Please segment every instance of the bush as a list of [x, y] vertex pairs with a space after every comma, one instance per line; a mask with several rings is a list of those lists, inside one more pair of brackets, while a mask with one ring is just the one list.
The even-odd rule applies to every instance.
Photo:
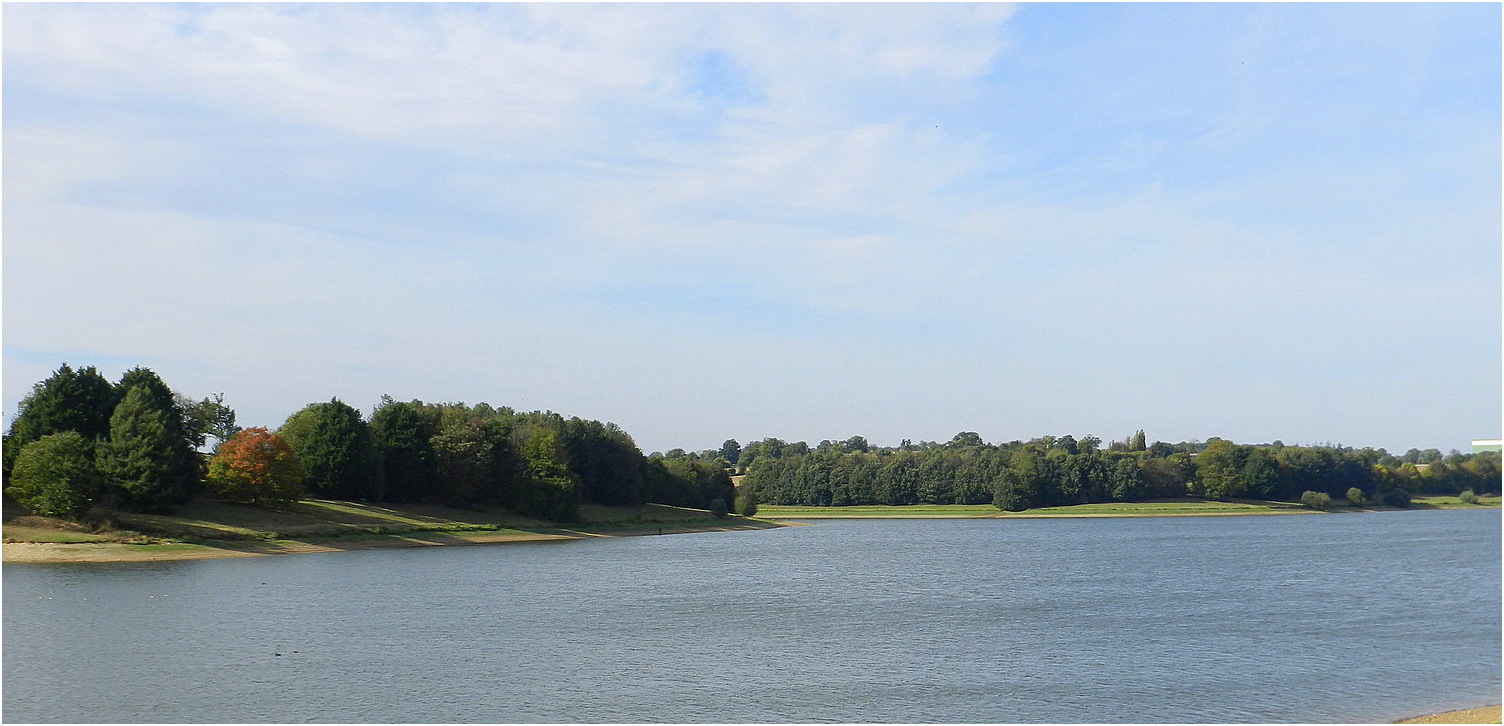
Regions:
[[1410, 506], [1410, 495], [1406, 490], [1397, 488], [1390, 490], [1383, 495], [1383, 500], [1386, 505], [1395, 507], [1406, 508]]
[[1476, 504], [1478, 499], [1478, 498], [1475, 492], [1469, 489], [1470, 490], [1465, 490], [1459, 494], [1459, 499], [1466, 504]]
[[1323, 492], [1305, 491], [1301, 497], [1301, 502], [1309, 508], [1321, 511], [1325, 511], [1330, 507], [1331, 499], [1329, 495]]
[[724, 499], [717, 497], [709, 502], [709, 511], [717, 519], [725, 518], [728, 513], [727, 505]]
[[749, 491], [739, 493], [735, 501], [735, 510], [737, 514], [746, 517], [752, 517], [756, 515], [758, 505], [758, 501], [756, 495]]
[[5, 491], [16, 503], [37, 514], [61, 517], [77, 517], [89, 508], [102, 490], [102, 479], [94, 464], [94, 445], [74, 430], [44, 436], [21, 447], [11, 471], [10, 484]]
[[1366, 499], [1362, 490], [1356, 487], [1352, 487], [1347, 490], [1346, 494], [1346, 498], [1352, 505], [1362, 507], [1365, 503]]

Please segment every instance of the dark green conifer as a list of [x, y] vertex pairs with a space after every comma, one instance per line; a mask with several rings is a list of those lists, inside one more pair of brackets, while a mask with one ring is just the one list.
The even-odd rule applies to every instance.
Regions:
[[48, 378], [34, 385], [32, 393], [21, 401], [7, 438], [3, 457], [4, 472], [8, 475], [21, 448], [45, 436], [66, 431], [75, 431], [91, 443], [109, 436], [111, 414], [119, 399], [119, 394], [93, 366], [75, 370], [65, 363]]
[[382, 493], [376, 470], [376, 460], [367, 425], [356, 410], [335, 398], [329, 402], [308, 407], [312, 421], [306, 435], [288, 440], [304, 465], [306, 487], [313, 496], [347, 500], [380, 501]]
[[148, 511], [161, 511], [173, 502], [177, 482], [173, 480], [181, 467], [179, 446], [169, 432], [165, 414], [155, 403], [152, 394], [143, 386], [131, 386], [111, 416], [110, 437], [98, 445], [96, 456], [97, 468], [104, 479], [107, 501], [123, 507]]

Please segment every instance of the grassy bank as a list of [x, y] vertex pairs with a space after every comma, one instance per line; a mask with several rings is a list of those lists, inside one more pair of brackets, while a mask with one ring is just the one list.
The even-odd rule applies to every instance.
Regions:
[[715, 519], [707, 511], [651, 504], [633, 507], [582, 506], [580, 522], [563, 525], [520, 516], [504, 510], [464, 509], [418, 504], [376, 505], [326, 500], [305, 500], [281, 511], [225, 502], [201, 501], [181, 508], [171, 516], [116, 512], [92, 527], [45, 518], [20, 516], [3, 525], [4, 559], [8, 562], [89, 562], [187, 559], [363, 549], [579, 539], [589, 537], [624, 536], [776, 527], [776, 523], [740, 518]]
[[[1317, 513], [1298, 503], [1245, 500], [1222, 502], [1188, 498], [1175, 498], [1138, 502], [1104, 503], [1030, 509], [1020, 512], [1007, 512], [990, 505], [936, 505], [815, 507], [784, 505], [759, 505], [758, 517], [773, 519], [895, 518], [1056, 518], [1255, 515], [1290, 514], [1313, 514]], [[1464, 504], [1456, 496], [1415, 497], [1411, 509], [1499, 508], [1500, 497], [1481, 498], [1478, 504]], [[1399, 511], [1395, 508], [1378, 505], [1357, 508], [1335, 503], [1332, 512], [1375, 511]]]

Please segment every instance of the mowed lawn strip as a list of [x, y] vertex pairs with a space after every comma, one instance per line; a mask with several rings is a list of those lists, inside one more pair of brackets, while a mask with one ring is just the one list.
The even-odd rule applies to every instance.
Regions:
[[[766, 504], [758, 506], [758, 517], [772, 519], [871, 518], [996, 518], [1075, 517], [1186, 516], [1284, 514], [1316, 513], [1299, 503], [1248, 500], [1222, 502], [1186, 498], [1137, 502], [1103, 503], [1038, 508], [1017, 512], [1002, 511], [990, 504], [968, 505], [918, 505], [900, 506], [868, 505], [829, 507]], [[1457, 496], [1415, 496], [1411, 509], [1466, 509], [1499, 508], [1501, 500], [1498, 496], [1480, 497], [1477, 504], [1464, 504]], [[1331, 512], [1370, 511], [1400, 511], [1395, 508], [1377, 505], [1355, 508], [1335, 500]]]

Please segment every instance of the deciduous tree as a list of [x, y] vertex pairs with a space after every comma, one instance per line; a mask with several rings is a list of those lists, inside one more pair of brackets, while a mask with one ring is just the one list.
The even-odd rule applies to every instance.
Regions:
[[263, 506], [282, 507], [302, 497], [303, 468], [292, 448], [281, 438], [262, 427], [252, 427], [238, 432], [219, 445], [208, 465], [207, 481], [210, 491], [226, 499]]
[[94, 442], [71, 430], [46, 435], [26, 445], [18, 454], [6, 492], [17, 503], [38, 514], [62, 517], [75, 517], [86, 511], [99, 495], [103, 483], [94, 462]]

